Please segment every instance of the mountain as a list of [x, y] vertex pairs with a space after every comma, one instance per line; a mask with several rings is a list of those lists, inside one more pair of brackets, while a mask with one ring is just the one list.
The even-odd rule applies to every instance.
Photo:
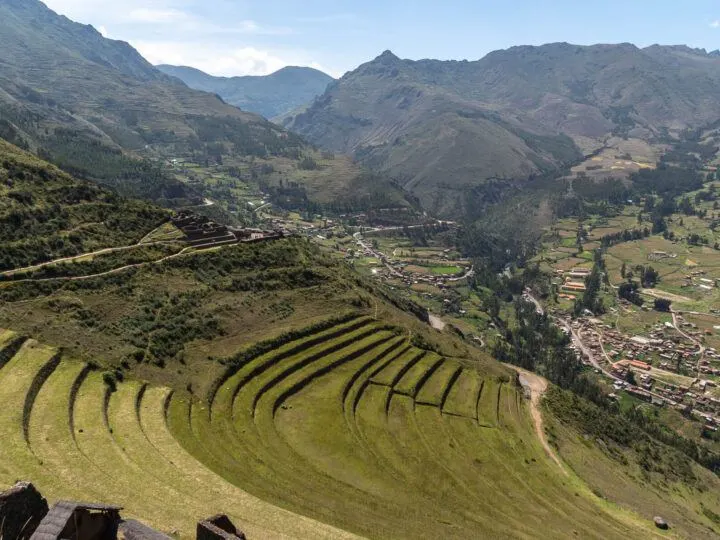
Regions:
[[466, 190], [493, 178], [524, 179], [549, 171], [557, 171], [602, 148], [611, 135], [657, 141], [673, 137], [685, 129], [703, 126], [720, 118], [720, 57], [683, 46], [653, 46], [643, 49], [630, 44], [585, 46], [557, 43], [538, 47], [524, 46], [494, 52], [477, 61], [402, 60], [389, 51], [338, 80], [304, 112], [284, 119], [285, 125], [315, 143], [335, 151], [351, 153], [366, 164], [390, 174], [421, 198], [428, 208], [440, 213], [456, 213], [463, 203]]
[[242, 109], [259, 114], [270, 119], [284, 115], [310, 102], [316, 97], [324, 92], [327, 87], [334, 79], [328, 75], [316, 69], [304, 67], [286, 67], [270, 75], [261, 76], [215, 77], [193, 68], [167, 65], [160, 65], [156, 67], [165, 74], [178, 78], [193, 89], [214, 93], [222, 97], [225, 101]]
[[[368, 201], [372, 195], [381, 206], [406, 203], [400, 190], [383, 179], [366, 184], [363, 169], [344, 156], [326, 158], [302, 139], [258, 115], [235, 108], [211, 93], [191, 89], [183, 82], [156, 69], [127, 43], [106, 39], [91, 26], [81, 25], [55, 13], [37, 0], [0, 0], [0, 133], [0, 137], [35, 153], [78, 177], [104, 182], [128, 195], [139, 196], [173, 206], [196, 205], [209, 196], [227, 210], [238, 203], [236, 192], [258, 192], [272, 186], [292, 186], [295, 201], [333, 203], [337, 194], [346, 199]], [[280, 80], [297, 80], [292, 70], [278, 76]], [[217, 176], [224, 177], [223, 189], [218, 189]], [[179, 161], [183, 167], [170, 166]]]
[[[41, 154], [52, 161], [80, 175], [102, 180], [147, 183], [149, 177], [158, 175], [138, 159], [143, 152], [159, 142], [182, 142], [207, 139], [206, 132], [219, 120], [240, 127], [252, 138], [253, 132], [266, 132], [274, 130], [265, 120], [232, 107], [213, 95], [192, 90], [177, 80], [159, 72], [126, 43], [106, 39], [92, 27], [79, 24], [58, 15], [36, 0], [0, 0], [0, 39], [4, 45], [0, 57], [0, 136]], [[160, 198], [167, 194], [151, 193]]]

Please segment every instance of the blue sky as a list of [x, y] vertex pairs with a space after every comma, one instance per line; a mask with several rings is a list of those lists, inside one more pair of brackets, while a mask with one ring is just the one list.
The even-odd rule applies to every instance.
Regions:
[[287, 65], [309, 65], [339, 76], [389, 49], [404, 58], [477, 59], [493, 50], [518, 45], [564, 41], [580, 44], [630, 42], [643, 46], [654, 44], [683, 44], [712, 50], [720, 48], [720, 2], [716, 0], [607, 0], [601, 3], [578, 0], [366, 0], [361, 2], [344, 0], [45, 0], [49, 7], [79, 22], [92, 24], [108, 37], [130, 41], [150, 62], [190, 65], [216, 75], [263, 75]]

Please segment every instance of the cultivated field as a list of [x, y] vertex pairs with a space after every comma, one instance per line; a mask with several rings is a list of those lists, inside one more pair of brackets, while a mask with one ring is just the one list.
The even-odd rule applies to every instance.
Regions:
[[462, 361], [412, 347], [405, 334], [367, 317], [349, 316], [298, 334], [297, 338], [238, 357], [202, 401], [185, 393], [132, 380], [115, 383], [86, 364], [64, 357], [56, 350], [8, 332], [0, 332], [0, 435], [0, 484], [10, 484], [18, 478], [31, 478], [52, 501], [64, 498], [110, 502], [124, 506], [127, 513], [161, 529], [191, 537], [196, 519], [221, 511], [229, 513], [250, 538], [296, 537], [300, 538], [399, 537], [416, 538], [535, 537], [540, 529], [553, 538], [622, 538], [651, 535], [650, 527], [594, 498], [575, 477], [563, 475], [543, 451], [521, 390], [510, 376], [484, 375]]

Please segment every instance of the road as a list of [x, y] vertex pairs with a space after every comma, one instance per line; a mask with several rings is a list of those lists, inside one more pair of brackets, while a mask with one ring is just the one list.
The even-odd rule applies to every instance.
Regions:
[[538, 314], [543, 315], [546, 313], [541, 303], [532, 295], [532, 291], [527, 287], [524, 292], [523, 297], [527, 300], [531, 302], [536, 306], [536, 310]]
[[706, 349], [704, 345], [694, 338], [683, 331], [678, 324], [677, 317], [678, 314], [674, 311], [671, 311], [672, 319], [672, 323], [674, 327], [680, 334], [691, 342], [698, 347], [698, 361], [696, 365], [696, 380], [699, 380], [700, 374], [700, 364], [704, 358]]
[[[374, 249], [371, 245], [363, 241], [362, 237], [363, 233], [357, 232], [353, 234], [353, 236], [359, 246], [368, 251], [375, 257], [380, 260], [389, 271], [396, 277], [403, 279], [411, 276], [407, 276], [393, 267], [390, 263], [387, 262], [388, 259], [386, 255], [378, 250]], [[452, 278], [446, 278], [448, 282], [455, 282], [474, 276], [474, 266], [471, 266], [463, 276]], [[395, 228], [377, 229], [380, 230], [391, 230], [400, 229], [399, 227]]]
[[[367, 234], [377, 232], [389, 231], [411, 229], [415, 229], [427, 227], [427, 223], [423, 225], [400, 226], [392, 227], [388, 227], [364, 228], [362, 232], [354, 233], [357, 234]], [[435, 224], [443, 224], [454, 225], [454, 222], [436, 221]]]

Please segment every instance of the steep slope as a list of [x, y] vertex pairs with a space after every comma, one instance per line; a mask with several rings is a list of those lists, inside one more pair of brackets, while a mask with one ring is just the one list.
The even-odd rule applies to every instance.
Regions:
[[457, 213], [465, 189], [491, 178], [526, 179], [532, 175], [558, 169], [603, 146], [611, 134], [654, 140], [674, 135], [684, 129], [701, 126], [720, 119], [720, 61], [716, 56], [684, 47], [650, 47], [643, 50], [629, 44], [582, 47], [562, 43], [535, 47], [517, 47], [492, 53], [475, 62], [401, 60], [388, 51], [337, 81], [304, 112], [285, 119], [285, 125], [320, 145], [338, 151], [351, 153], [376, 169], [392, 174], [438, 212]]
[[191, 88], [220, 95], [225, 101], [242, 109], [259, 114], [270, 119], [286, 114], [310, 102], [316, 97], [324, 92], [327, 87], [334, 79], [321, 71], [305, 67], [286, 67], [272, 74], [264, 76], [215, 77], [193, 68], [180, 66], [160, 65], [156, 68], [168, 75], [178, 78]]
[[138, 242], [151, 231], [169, 219], [169, 212], [144, 202], [125, 199], [94, 184], [77, 180], [63, 172], [0, 139], [0, 271], [26, 266], [49, 260]]
[[126, 43], [105, 39], [92, 27], [80, 25], [54, 13], [37, 0], [1, 0], [0, 5], [0, 38], [4, 45], [0, 58], [0, 102], [3, 108], [4, 129], [34, 147], [41, 147], [58, 160], [90, 169], [91, 165], [82, 161], [77, 147], [90, 142], [112, 149], [138, 150], [164, 136], [175, 139], [202, 138], [203, 120], [222, 119], [250, 129], [270, 130], [265, 120], [225, 104], [215, 96], [191, 90], [180, 82], [157, 71]]
[[[652, 537], [653, 527], [645, 508], [642, 516], [600, 500], [570, 470], [566, 475], [540, 444], [528, 402], [513, 372], [450, 332], [438, 333], [410, 313], [409, 305], [380, 284], [368, 281], [306, 239], [290, 238], [270, 242], [226, 246], [204, 251], [184, 250], [180, 255], [97, 275], [89, 266], [94, 254], [73, 263], [73, 277], [59, 274], [0, 281], [0, 329], [0, 364], [0, 489], [20, 478], [31, 479], [49, 498], [99, 501], [123, 505], [127, 514], [184, 537], [191, 536], [196, 519], [226, 511], [251, 537], [344, 538], [357, 534], [365, 537], [466, 538], [475, 536], [532, 538], [542, 529], [552, 538], [607, 538]], [[81, 249], [137, 243], [165, 213], [147, 204], [121, 200], [94, 185], [78, 181], [10, 146], [0, 146], [4, 234], [0, 254], [16, 244], [42, 250], [58, 250], [66, 238], [79, 237]], [[717, 479], [644, 437], [645, 448], [663, 465], [691, 470], [702, 483], [650, 478], [651, 484], [629, 479], [626, 484], [654, 504], [660, 490], [682, 490], [683, 497], [673, 501], [672, 528], [695, 538], [712, 537], [711, 516], [719, 512]], [[579, 452], [592, 443], [569, 425], [567, 435], [581, 440]], [[610, 478], [624, 470], [610, 462], [602, 470]]]
[[[78, 24], [54, 13], [37, 0], [0, 0], [0, 137], [28, 149], [77, 176], [110, 184], [123, 192], [175, 206], [200, 204], [204, 196], [217, 197], [217, 192], [197, 178], [220, 174], [233, 186], [224, 186], [222, 207], [238, 204], [230, 189], [260, 191], [267, 185], [291, 184], [302, 193], [301, 201], [335, 202], [338, 192], [346, 200], [367, 200], [372, 193], [381, 192], [382, 206], [407, 205], [400, 190], [384, 179], [370, 186], [363, 182], [363, 170], [344, 157], [325, 159], [308, 143], [257, 115], [246, 112], [226, 103], [214, 94], [190, 89], [184, 83], [157, 70], [126, 43], [105, 39], [92, 27]], [[280, 81], [296, 80], [293, 70], [279, 76]], [[324, 196], [322, 184], [331, 183], [331, 197]], [[178, 161], [184, 164], [181, 171], [171, 165]], [[307, 157], [313, 168], [301, 166]], [[196, 174], [198, 167], [209, 174]]]

